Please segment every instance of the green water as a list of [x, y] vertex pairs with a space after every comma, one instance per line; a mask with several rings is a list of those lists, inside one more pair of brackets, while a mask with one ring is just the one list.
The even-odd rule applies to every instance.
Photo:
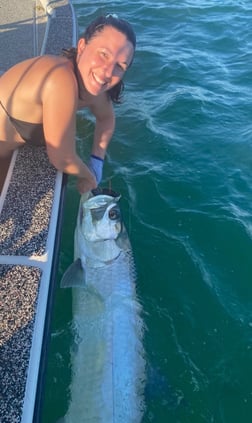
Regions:
[[[116, 108], [117, 120], [116, 132], [109, 149], [104, 171], [104, 186], [109, 184], [122, 194], [121, 206], [133, 248], [138, 276], [137, 285], [139, 299], [143, 305], [146, 328], [144, 343], [147, 359], [149, 377], [146, 392], [146, 410], [143, 423], [201, 423], [205, 422], [246, 423], [252, 421], [252, 175], [252, 4], [250, 0], [134, 1], [119, 1], [95, 2], [73, 1], [81, 30], [98, 14], [112, 12], [129, 20], [136, 30], [138, 41], [135, 63], [127, 75], [124, 104]], [[67, 410], [71, 372], [70, 354], [71, 342], [71, 294], [58, 288], [56, 295], [47, 373], [43, 419], [44, 423], [55, 423]], [[79, 198], [75, 188], [75, 181], [69, 180], [58, 280], [73, 258], [73, 234]], [[92, 140], [93, 122], [83, 113], [78, 118], [78, 141], [80, 153], [86, 158]]]

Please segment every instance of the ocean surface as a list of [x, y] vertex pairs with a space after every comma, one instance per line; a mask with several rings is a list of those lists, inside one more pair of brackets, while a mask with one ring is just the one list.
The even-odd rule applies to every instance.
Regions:
[[[137, 49], [134, 63], [125, 79], [124, 103], [116, 107], [117, 127], [105, 161], [103, 186], [110, 185], [123, 196], [120, 203], [134, 252], [137, 275], [137, 292], [144, 311], [143, 316], [146, 327], [144, 342], [147, 361], [148, 382], [145, 393], [146, 411], [142, 422], [167, 423], [246, 423], [252, 421], [252, 30], [252, 0], [170, 0], [94, 1], [90, 2], [74, 0], [73, 4], [77, 15], [80, 31], [99, 14], [115, 13], [131, 22], [137, 34]], [[43, 412], [43, 423], [55, 423], [67, 410], [71, 372], [70, 354], [71, 342], [71, 291], [57, 288], [54, 306]], [[73, 259], [73, 235], [79, 199], [74, 180], [70, 179], [68, 184], [58, 280]], [[94, 123], [92, 117], [83, 112], [78, 114], [78, 148], [83, 159], [87, 158], [91, 146]]]

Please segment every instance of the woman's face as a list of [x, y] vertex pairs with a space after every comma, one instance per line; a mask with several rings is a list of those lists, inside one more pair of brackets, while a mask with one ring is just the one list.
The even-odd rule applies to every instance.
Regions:
[[84, 83], [86, 90], [91, 94], [96, 96], [110, 89], [120, 81], [132, 60], [134, 52], [134, 49], [132, 44], [123, 33], [111, 26], [105, 26], [101, 32], [97, 32], [93, 38], [87, 43], [82, 37], [79, 41], [78, 46], [78, 54], [77, 56], [78, 68]]

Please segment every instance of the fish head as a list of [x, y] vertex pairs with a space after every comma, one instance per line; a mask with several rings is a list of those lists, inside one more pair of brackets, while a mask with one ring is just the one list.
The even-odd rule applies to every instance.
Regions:
[[122, 221], [121, 212], [118, 203], [120, 196], [117, 197], [106, 194], [100, 194], [94, 196], [83, 202], [81, 209], [80, 223], [81, 227], [81, 231], [85, 239], [92, 242], [110, 240], [116, 240], [122, 231]]

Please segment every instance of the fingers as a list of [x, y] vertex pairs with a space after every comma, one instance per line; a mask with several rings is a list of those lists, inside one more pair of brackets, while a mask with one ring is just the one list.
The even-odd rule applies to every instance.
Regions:
[[78, 178], [77, 181], [77, 188], [80, 194], [84, 194], [84, 193], [92, 190], [96, 188], [97, 188], [97, 183], [95, 178], [93, 177], [91, 178]]

